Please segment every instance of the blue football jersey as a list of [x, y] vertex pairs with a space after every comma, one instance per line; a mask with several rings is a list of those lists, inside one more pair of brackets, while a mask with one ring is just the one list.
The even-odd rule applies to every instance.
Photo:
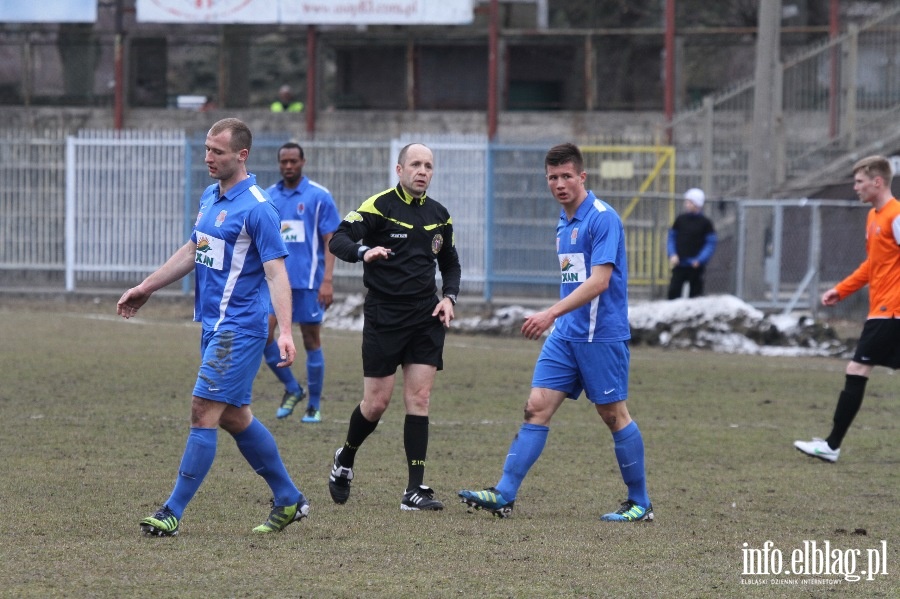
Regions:
[[565, 212], [561, 210], [556, 241], [561, 274], [560, 299], [565, 298], [581, 285], [590, 275], [592, 266], [609, 264], [613, 267], [608, 289], [588, 303], [556, 319], [552, 334], [571, 341], [600, 342], [620, 341], [630, 339], [630, 327], [628, 319], [627, 280], [627, 262], [625, 245], [624, 226], [619, 216], [610, 205], [588, 192], [587, 198], [582, 202], [571, 222], [567, 218]]
[[255, 176], [251, 175], [220, 196], [218, 183], [209, 186], [201, 197], [199, 212], [190, 239], [197, 244], [195, 263], [195, 303], [194, 320], [201, 322], [204, 330], [233, 330], [252, 335], [266, 337], [268, 333], [268, 311], [270, 298], [263, 263], [287, 255], [287, 250], [281, 236], [278, 213], [267, 194], [257, 185]]
[[321, 236], [333, 233], [337, 228], [341, 220], [330, 192], [324, 187], [303, 176], [296, 189], [285, 189], [282, 181], [270, 186], [267, 191], [280, 215], [281, 221], [281, 234], [289, 253], [285, 261], [292, 289], [303, 289], [318, 290], [323, 280], [325, 267], [325, 246]]

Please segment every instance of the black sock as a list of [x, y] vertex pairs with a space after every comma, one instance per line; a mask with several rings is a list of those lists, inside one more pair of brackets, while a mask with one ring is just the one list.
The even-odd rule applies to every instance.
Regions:
[[421, 416], [407, 415], [404, 424], [404, 444], [408, 467], [408, 482], [407, 491], [418, 488], [424, 482], [424, 473], [428, 442], [429, 426], [429, 416]]
[[360, 406], [358, 405], [352, 414], [350, 419], [346, 441], [338, 459], [339, 464], [344, 467], [352, 468], [354, 463], [356, 453], [364, 441], [377, 427], [378, 421], [372, 422], [368, 420], [362, 415]]
[[832, 431], [826, 441], [831, 448], [836, 450], [840, 448], [842, 441], [855, 417], [862, 403], [868, 377], [857, 375], [846, 375], [845, 389], [841, 392], [834, 414]]

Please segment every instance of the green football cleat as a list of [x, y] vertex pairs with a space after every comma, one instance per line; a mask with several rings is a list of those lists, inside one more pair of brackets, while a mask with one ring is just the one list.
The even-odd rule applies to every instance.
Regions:
[[276, 415], [279, 420], [287, 417], [293, 413], [295, 406], [305, 398], [306, 394], [305, 390], [301, 386], [297, 393], [285, 392], [281, 405], [278, 409]]
[[316, 408], [311, 407], [306, 410], [304, 415], [301, 420], [301, 422], [306, 423], [319, 423], [322, 421], [321, 412]]
[[297, 504], [286, 506], [273, 506], [266, 522], [263, 524], [254, 528], [253, 532], [266, 534], [267, 533], [280, 532], [290, 524], [303, 519], [308, 516], [309, 508], [309, 504], [303, 496]]
[[147, 536], [155, 536], [159, 537], [166, 536], [177, 536], [179, 531], [179, 520], [169, 508], [165, 505], [153, 515], [145, 518], [139, 523], [143, 534]]
[[494, 515], [503, 518], [509, 517], [513, 511], [515, 500], [507, 501], [497, 489], [492, 487], [479, 491], [462, 490], [457, 494], [461, 498], [461, 502], [476, 510], [483, 509], [490, 511]]
[[619, 522], [636, 522], [640, 521], [651, 522], [654, 520], [654, 516], [652, 504], [646, 508], [639, 505], [629, 499], [622, 503], [617, 511], [603, 515], [600, 520], [604, 521]]

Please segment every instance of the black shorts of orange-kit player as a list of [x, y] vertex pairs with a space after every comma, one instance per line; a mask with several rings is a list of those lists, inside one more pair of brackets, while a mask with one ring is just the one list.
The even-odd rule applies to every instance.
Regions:
[[900, 368], [900, 319], [892, 318], [869, 318], [864, 324], [852, 361], [870, 366], [882, 366], [896, 370]]

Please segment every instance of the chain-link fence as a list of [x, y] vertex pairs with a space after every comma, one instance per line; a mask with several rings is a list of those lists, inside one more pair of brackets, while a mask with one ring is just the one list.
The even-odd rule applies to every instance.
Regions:
[[[739, 203], [738, 215], [735, 294], [750, 303], [761, 308], [789, 311], [795, 309], [802, 309], [817, 313], [821, 293], [851, 273], [865, 258], [865, 226], [867, 211], [860, 202], [804, 200], [744, 200]], [[850, 301], [840, 307], [840, 312], [854, 311], [867, 304], [867, 292], [854, 294]]]

